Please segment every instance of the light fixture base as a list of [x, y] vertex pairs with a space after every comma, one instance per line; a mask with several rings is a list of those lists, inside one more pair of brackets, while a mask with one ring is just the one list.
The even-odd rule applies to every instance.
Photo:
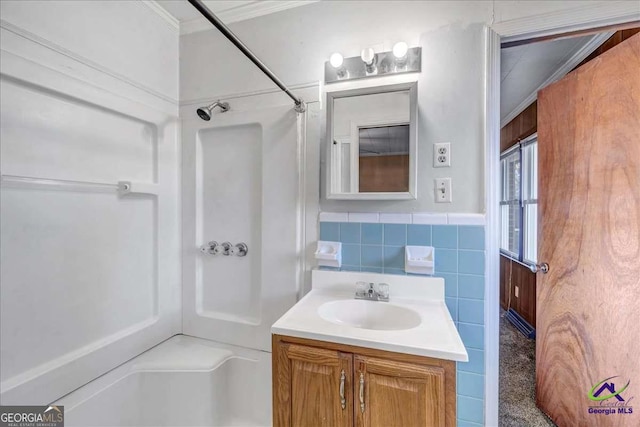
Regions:
[[[331, 65], [330, 61], [325, 61], [325, 84], [334, 83], [366, 78], [406, 73], [421, 72], [421, 47], [408, 48], [406, 58], [402, 58], [401, 62], [398, 62], [392, 51], [376, 53], [374, 61], [376, 73], [368, 73], [366, 65], [360, 56], [345, 58], [339, 69], [337, 69]], [[346, 71], [342, 73], [338, 71], [342, 70]]]

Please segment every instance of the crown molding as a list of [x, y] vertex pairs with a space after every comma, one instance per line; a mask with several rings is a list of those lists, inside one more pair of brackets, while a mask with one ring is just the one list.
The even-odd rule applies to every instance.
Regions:
[[179, 20], [172, 15], [168, 11], [158, 4], [156, 0], [143, 0], [139, 3], [148, 7], [152, 11], [158, 15], [170, 28], [177, 32], [181, 31], [180, 30], [180, 24]]
[[626, 23], [640, 20], [640, 9], [636, 1], [610, 1], [582, 7], [558, 11], [500, 22], [492, 25], [491, 29], [500, 35], [502, 43], [530, 39], [564, 33], [569, 29], [576, 31]]
[[[204, 31], [209, 30], [214, 28], [211, 23], [204, 18], [197, 18], [192, 20], [182, 21], [180, 24], [180, 35], [184, 35]], [[222, 20], [226, 23], [229, 21]], [[215, 15], [219, 17], [218, 13]]]
[[537, 99], [538, 91], [559, 80], [571, 71], [615, 33], [611, 31], [598, 34], [593, 37], [579, 49], [552, 74], [542, 83], [513, 110], [503, 118], [501, 120], [500, 127], [502, 128], [516, 117]]
[[[278, 1], [276, 0], [265, 0], [263, 1], [258, 1], [215, 13], [225, 24], [228, 24], [278, 12], [285, 10], [318, 2], [319, 0]], [[212, 29], [211, 24], [204, 18], [201, 17], [196, 19], [180, 22], [180, 34], [182, 35]]]

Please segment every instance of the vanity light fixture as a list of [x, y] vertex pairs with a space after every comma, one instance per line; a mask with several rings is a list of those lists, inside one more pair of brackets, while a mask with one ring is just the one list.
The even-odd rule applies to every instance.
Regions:
[[329, 62], [334, 69], [335, 67], [336, 74], [339, 79], [341, 79], [348, 76], [348, 74], [344, 66], [343, 67], [344, 59], [340, 53], [336, 52], [331, 55]]
[[358, 79], [397, 74], [419, 72], [421, 71], [421, 47], [409, 47], [406, 42], [397, 42], [391, 51], [381, 52], [375, 52], [373, 48], [368, 47], [363, 49], [359, 56], [349, 57], [345, 58], [339, 53], [333, 53], [325, 64], [325, 83], [334, 83]]
[[375, 75], [377, 72], [377, 68], [376, 64], [377, 60], [377, 56], [372, 48], [366, 48], [361, 51], [360, 56], [365, 66], [366, 76]]

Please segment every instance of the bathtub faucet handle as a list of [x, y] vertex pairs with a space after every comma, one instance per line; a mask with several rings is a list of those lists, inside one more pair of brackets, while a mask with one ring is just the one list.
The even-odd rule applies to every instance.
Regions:
[[214, 255], [217, 253], [215, 251], [218, 244], [216, 241], [211, 241], [206, 244], [205, 244], [200, 247], [200, 250], [203, 254], [207, 254]]
[[243, 257], [247, 255], [248, 249], [248, 247], [244, 242], [236, 244], [234, 247], [231, 248], [231, 255], [234, 255], [239, 257]]
[[232, 246], [230, 242], [223, 242], [223, 243], [217, 246], [216, 249], [216, 254], [221, 254], [225, 256], [229, 256], [230, 255], [230, 251]]

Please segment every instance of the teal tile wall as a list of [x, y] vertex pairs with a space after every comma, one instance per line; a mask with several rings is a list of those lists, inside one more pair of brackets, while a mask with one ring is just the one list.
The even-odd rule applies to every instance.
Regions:
[[435, 250], [435, 276], [445, 278], [445, 301], [469, 355], [469, 363], [457, 362], [458, 426], [478, 426], [484, 423], [484, 298], [485, 276], [485, 231], [484, 226], [396, 224], [320, 222], [320, 240], [343, 242], [342, 271], [361, 271], [404, 275], [404, 246], [409, 245], [434, 246]]

